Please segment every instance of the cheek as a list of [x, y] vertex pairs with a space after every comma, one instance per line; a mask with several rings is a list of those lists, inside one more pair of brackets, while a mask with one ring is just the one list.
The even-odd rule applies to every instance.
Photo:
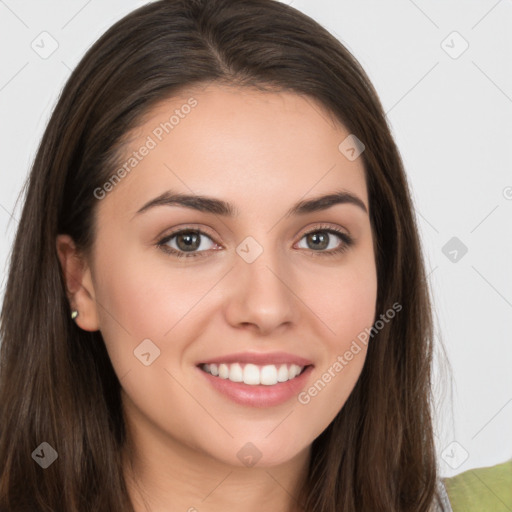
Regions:
[[185, 347], [187, 336], [177, 336], [185, 332], [193, 338], [195, 327], [189, 322], [204, 309], [201, 299], [207, 295], [217, 281], [222, 269], [210, 268], [208, 272], [178, 266], [175, 261], [171, 268], [164, 253], [159, 254], [157, 248], [145, 251], [125, 249], [116, 251], [115, 247], [121, 247], [121, 243], [117, 244], [110, 238], [110, 243], [103, 244], [103, 249], [96, 259], [95, 289], [101, 331], [114, 366], [120, 373], [134, 366], [134, 350], [146, 339], [152, 340], [161, 351], [159, 363], [163, 364], [172, 360], [173, 364], [179, 363], [179, 357]]
[[323, 337], [332, 349], [342, 350], [355, 337], [366, 328], [371, 326], [374, 320], [376, 312], [377, 284], [376, 268], [373, 258], [365, 255], [355, 257], [345, 264], [319, 269], [310, 274], [315, 276], [314, 280], [305, 280], [303, 286], [305, 301], [311, 308], [326, 329], [327, 334]]
[[96, 281], [97, 299], [103, 328], [109, 327], [113, 322], [135, 336], [160, 337], [192, 307], [194, 298], [201, 292], [200, 286], [190, 281], [190, 271], [182, 270], [176, 266], [171, 272], [164, 252], [155, 247], [141, 249], [134, 237], [125, 239], [120, 235], [116, 236], [113, 232], [109, 237], [105, 231], [100, 251], [96, 259]]
[[310, 412], [310, 417], [323, 418], [320, 423], [312, 422], [319, 428], [324, 427], [332, 421], [348, 399], [360, 375], [365, 362], [367, 351], [368, 333], [374, 321], [376, 312], [377, 284], [376, 269], [373, 258], [362, 257], [356, 263], [327, 270], [323, 273], [316, 273], [314, 285], [309, 287], [308, 298], [322, 324], [323, 358], [316, 372], [315, 379], [298, 397], [299, 404]]

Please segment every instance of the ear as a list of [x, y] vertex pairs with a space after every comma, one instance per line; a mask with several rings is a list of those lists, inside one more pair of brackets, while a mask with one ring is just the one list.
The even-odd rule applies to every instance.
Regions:
[[62, 274], [66, 285], [66, 293], [72, 310], [78, 310], [79, 314], [75, 321], [80, 328], [87, 331], [95, 331], [99, 330], [98, 313], [97, 304], [95, 300], [95, 293], [90, 269], [85, 260], [79, 253], [73, 240], [69, 235], [63, 234], [57, 235], [56, 244], [57, 253], [60, 261]]

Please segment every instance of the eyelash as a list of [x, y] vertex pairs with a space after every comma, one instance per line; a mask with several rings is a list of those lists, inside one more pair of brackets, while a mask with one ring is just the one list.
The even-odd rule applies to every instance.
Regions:
[[[313, 256], [335, 256], [345, 252], [352, 246], [354, 242], [352, 237], [340, 230], [329, 226], [318, 226], [318, 227], [303, 234], [301, 239], [311, 234], [322, 232], [337, 235], [343, 242], [338, 248], [327, 251], [317, 251], [311, 250]], [[184, 228], [167, 235], [155, 244], [166, 253], [177, 258], [202, 257], [207, 256], [203, 253], [208, 253], [208, 250], [204, 251], [190, 252], [178, 251], [166, 245], [166, 244], [175, 237], [180, 234], [191, 232], [206, 236], [215, 242], [211, 236], [199, 229], [191, 228]]]

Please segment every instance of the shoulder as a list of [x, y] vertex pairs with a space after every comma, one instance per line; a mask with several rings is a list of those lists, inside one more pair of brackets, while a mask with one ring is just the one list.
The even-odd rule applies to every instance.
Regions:
[[497, 512], [510, 512], [512, 508], [512, 460], [495, 466], [472, 469], [452, 477], [443, 480], [452, 507], [454, 512], [490, 511]]

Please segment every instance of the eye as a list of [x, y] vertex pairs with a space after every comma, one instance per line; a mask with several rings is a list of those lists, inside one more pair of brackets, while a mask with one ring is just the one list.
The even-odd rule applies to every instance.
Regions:
[[210, 236], [200, 230], [187, 228], [170, 234], [159, 241], [157, 245], [164, 251], [177, 257], [192, 257], [203, 256], [203, 253], [213, 248], [212, 245], [217, 246]]
[[299, 248], [312, 249], [312, 255], [334, 255], [339, 254], [347, 250], [353, 245], [353, 240], [349, 235], [338, 229], [329, 226], [329, 227], [321, 226], [304, 234], [301, 240], [305, 239], [306, 247], [301, 247]]
[[[221, 246], [214, 241], [210, 235], [198, 229], [188, 228], [179, 230], [167, 235], [158, 242], [157, 246], [165, 252], [177, 258], [187, 257], [202, 257], [207, 255], [208, 251], [213, 250], [218, 250]], [[305, 240], [306, 246], [298, 247], [302, 249], [308, 249], [312, 256], [333, 256], [341, 253], [347, 250], [353, 245], [353, 240], [349, 235], [338, 229], [330, 226], [320, 226], [315, 229], [309, 231], [302, 236], [301, 240]]]

